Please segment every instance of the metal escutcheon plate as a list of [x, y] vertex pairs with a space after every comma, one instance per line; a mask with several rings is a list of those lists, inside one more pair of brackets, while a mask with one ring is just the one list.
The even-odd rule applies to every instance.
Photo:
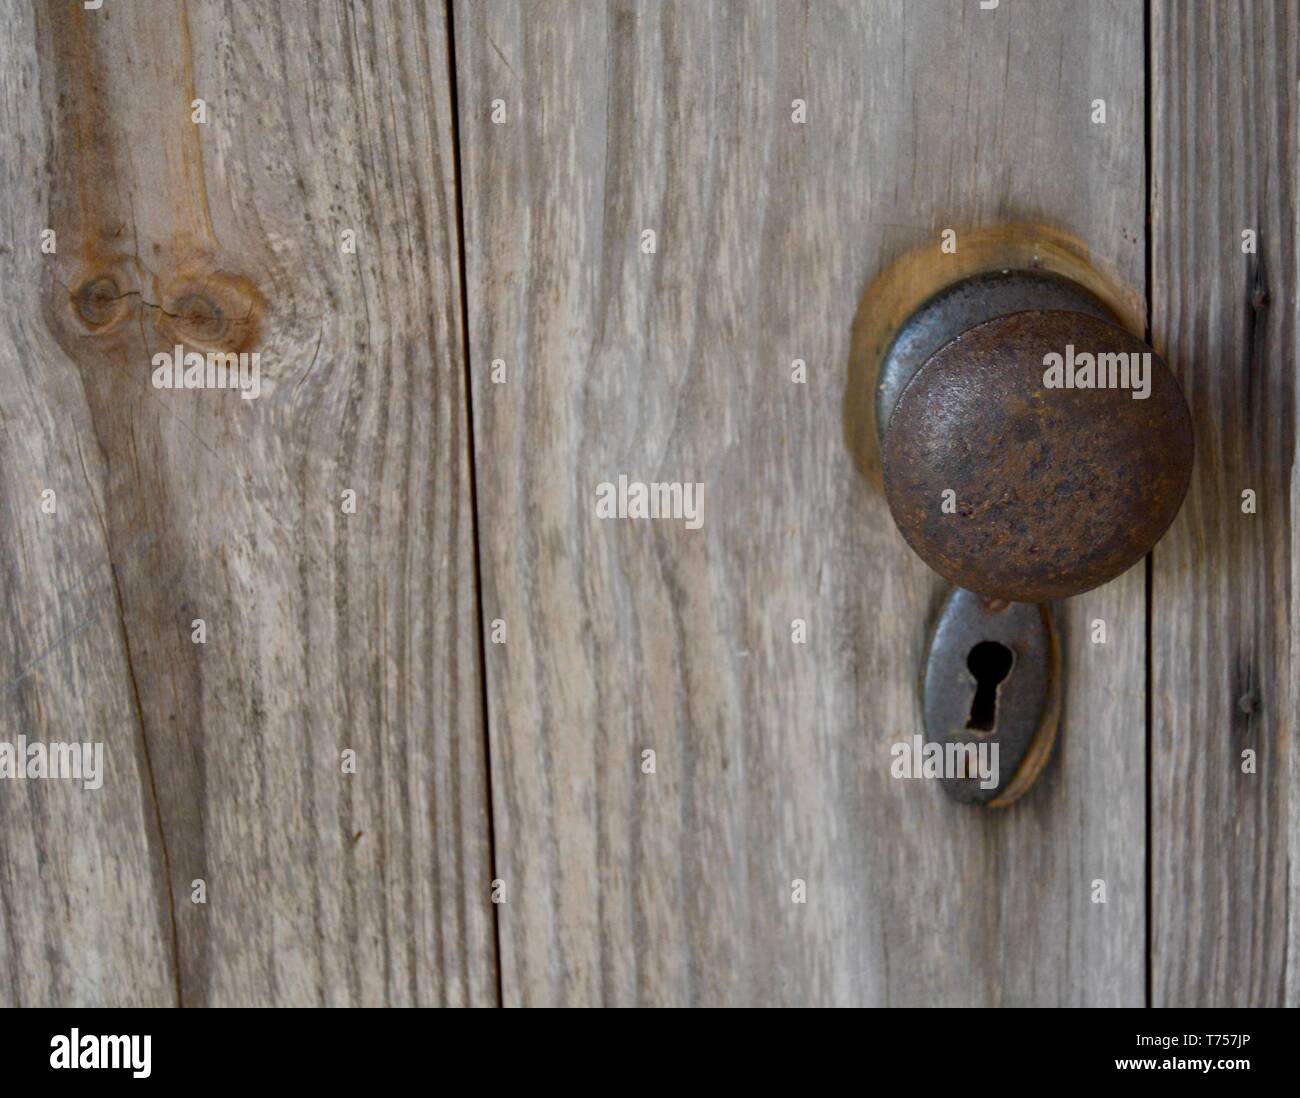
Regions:
[[939, 765], [943, 789], [952, 799], [964, 803], [1000, 807], [1011, 803], [1028, 790], [1050, 756], [1057, 728], [1060, 690], [1060, 649], [1051, 606], [990, 600], [961, 588], [954, 588], [944, 605], [931, 638], [922, 686], [926, 754]]

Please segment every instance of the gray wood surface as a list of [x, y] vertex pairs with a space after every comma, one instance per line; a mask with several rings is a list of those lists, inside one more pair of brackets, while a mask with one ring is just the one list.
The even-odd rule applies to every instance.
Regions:
[[[42, 291], [50, 258], [39, 253], [40, 230], [48, 225], [50, 177], [46, 164], [53, 126], [40, 101], [35, 6], [6, 1], [0, 19], [0, 280], [0, 592], [0, 740], [13, 744], [21, 734], [34, 741], [104, 741], [107, 773], [102, 788], [91, 794], [70, 783], [5, 781], [0, 788], [0, 1003], [8, 1005], [88, 1003], [157, 1004], [176, 1000], [171, 921], [157, 822], [102, 513], [103, 477], [81, 379], [74, 364], [57, 346], [43, 320]], [[122, 546], [124, 567], [136, 568], [151, 539], [143, 529], [136, 544]], [[42, 513], [42, 493], [53, 490], [55, 514]]]
[[[1143, 12], [1140, 4], [1041, 2], [982, 12], [976, 3], [751, 4], [456, 2], [454, 6], [484, 619], [506, 622], [506, 643], [486, 646], [497, 871], [508, 891], [498, 913], [505, 1003], [1133, 1004], [1144, 1001], [1145, 617], [1142, 567], [1067, 606], [1069, 694], [1057, 759], [1036, 791], [1005, 813], [983, 815], [948, 804], [936, 788], [890, 779], [888, 746], [920, 727], [915, 680], [940, 586], [896, 535], [880, 495], [854, 470], [840, 429], [850, 329], [863, 285], [891, 258], [949, 228], [1023, 217], [1072, 230], [1140, 296], [1145, 277]], [[636, 481], [704, 481], [705, 525], [595, 519], [595, 487], [622, 474]], [[1086, 624], [1105, 618], [1110, 643], [1090, 645]], [[808, 621], [807, 646], [790, 643], [794, 618]], [[1107, 99], [1107, 124], [1090, 123], [1092, 99]], [[807, 360], [808, 385], [790, 383], [794, 358]], [[793, 99], [807, 101], [807, 124], [791, 123]], [[1091, 903], [1093, 880], [1106, 880], [1108, 903]], [[642, 230], [657, 232], [657, 252], [640, 252]], [[640, 772], [644, 749], [657, 752], [657, 773]], [[792, 903], [793, 880], [806, 881], [807, 904]]]
[[[0, 3], [0, 741], [103, 741], [108, 775], [97, 792], [59, 781], [0, 782], [0, 1004], [495, 1004], [550, 1004], [1300, 1004], [1300, 764], [1295, 750], [1300, 480], [1295, 474], [1300, 1], [1039, 0], [982, 11], [975, 0], [722, 3], [443, 0], [109, 0], [95, 13], [76, 0]], [[944, 587], [906, 548], [846, 438], [851, 332], [864, 286], [892, 260], [953, 230], [1024, 220], [1077, 236], [1138, 317], [1146, 310], [1149, 199], [1153, 340], [1182, 379], [1197, 421], [1198, 465], [1186, 507], [1145, 568], [1063, 606], [1067, 692], [1057, 756], [1027, 798], [1001, 813], [958, 808], [927, 783], [891, 779], [889, 747], [921, 727], [915, 680]], [[153, 389], [151, 355], [174, 346], [261, 353], [261, 396]], [[595, 489], [618, 479], [703, 482], [704, 524], [597, 519]]]
[[[96, 13], [67, 0], [37, 6], [6, 0], [0, 24], [0, 487], [5, 612], [0, 617], [4, 738], [103, 740], [109, 776], [96, 794], [49, 781], [0, 789], [0, 1002], [247, 1004], [495, 1003], [489, 824], [474, 568], [446, 10], [436, 3], [108, 3]], [[178, 342], [205, 350], [260, 350], [262, 396], [151, 388], [151, 355]], [[100, 277], [114, 280], [100, 300], [80, 303], [80, 288]], [[57, 230], [57, 255], [38, 252], [43, 227]], [[57, 490], [57, 514], [40, 513], [44, 487]], [[194, 97], [207, 100], [208, 122], [190, 121]], [[343, 750], [356, 750], [356, 775], [342, 773]], [[206, 881], [207, 904], [192, 903], [194, 879]], [[206, 644], [191, 643], [196, 618], [206, 621]], [[356, 231], [355, 255], [340, 247], [344, 229]], [[343, 513], [343, 491], [356, 491], [355, 514]]]
[[[1152, 8], [1153, 336], [1179, 374], [1193, 410], [1198, 450], [1195, 478], [1181, 515], [1154, 553], [1152, 835], [1152, 1002], [1157, 1005], [1300, 1005], [1300, 772], [1297, 761], [1297, 605], [1300, 481], [1296, 474], [1298, 229], [1300, 194], [1300, 3], [1192, 4], [1158, 0]], [[1256, 254], [1243, 254], [1241, 233], [1249, 228], [1259, 235]], [[1257, 494], [1256, 514], [1241, 512], [1243, 490]], [[1242, 751], [1255, 751], [1255, 774], [1243, 773]]]

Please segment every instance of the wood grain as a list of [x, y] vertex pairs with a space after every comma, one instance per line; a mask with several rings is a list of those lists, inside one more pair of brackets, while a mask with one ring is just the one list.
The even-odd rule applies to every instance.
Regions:
[[[0, 247], [0, 595], [0, 742], [104, 742], [106, 772], [101, 790], [85, 793], [79, 783], [5, 780], [0, 786], [0, 998], [3, 1005], [84, 1003], [143, 1005], [174, 1001], [176, 994], [171, 919], [150, 777], [131, 684], [108, 540], [102, 521], [102, 482], [89, 414], [76, 366], [60, 350], [42, 322], [42, 288], [50, 258], [40, 252], [40, 232], [48, 225], [50, 121], [40, 107], [34, 5], [6, 3], [0, 21]], [[148, 551], [151, 535], [142, 529], [120, 550], [125, 561]], [[53, 492], [54, 514], [41, 511], [47, 489]]]
[[[6, 310], [0, 326], [5, 574], [5, 733], [105, 740], [111, 777], [99, 795], [46, 786], [1, 796], [0, 1000], [25, 1003], [380, 1004], [495, 1002], [490, 853], [460, 308], [446, 10], [439, 4], [261, 2], [108, 4], [96, 12], [63, 0], [36, 8], [6, 4], [2, 124], [19, 157], [4, 159]], [[180, 342], [199, 349], [261, 353], [261, 395], [151, 388], [151, 356]], [[59, 489], [58, 519], [38, 513], [41, 486]], [[37, 253], [43, 226], [58, 230], [57, 256]], [[191, 122], [192, 99], [206, 100], [208, 122]], [[192, 903], [194, 879], [206, 881], [207, 904]], [[192, 621], [205, 620], [207, 643], [192, 643]], [[343, 774], [343, 750], [356, 751], [356, 774]], [[355, 255], [341, 247], [343, 230], [356, 232]]]
[[[1145, 285], [1143, 7], [1116, 0], [980, 8], [953, 0], [843, 4], [454, 3], [454, 60], [442, 4], [253, 2], [4, 4], [0, 33], [0, 269], [0, 552], [4, 556], [0, 740], [103, 740], [109, 773], [99, 792], [51, 781], [0, 785], [0, 1004], [494, 1003], [497, 976], [489, 879], [502, 877], [501, 976], [506, 1003], [1093, 1005], [1143, 1002], [1148, 884], [1154, 1005], [1300, 1003], [1297, 762], [1295, 379], [1300, 5], [1151, 3], [1152, 335], [1188, 389], [1200, 451], [1191, 497], [1153, 564], [1151, 769], [1146, 773], [1143, 570], [1065, 605], [1066, 707], [1059, 752], [1033, 794], [1002, 814], [959, 809], [929, 786], [890, 779], [888, 746], [920, 728], [915, 679], [942, 587], [905, 548], [843, 432], [851, 327], [862, 289], [887, 263], [943, 230], [1025, 219], [1075, 236], [1136, 304]], [[459, 91], [484, 614], [508, 629], [481, 669], [476, 599], [450, 77]], [[261, 352], [263, 396], [152, 389], [150, 355], [175, 344]], [[595, 519], [595, 486], [618, 478], [704, 482], [704, 526]], [[479, 698], [487, 670], [492, 796]], [[790, 384], [792, 359], [807, 361], [808, 385]], [[792, 619], [808, 621], [808, 644], [791, 644]], [[1150, 781], [1150, 878], [1143, 843]]]
[[[936, 787], [891, 779], [889, 746], [920, 728], [915, 683], [940, 586], [896, 535], [881, 497], [856, 472], [840, 427], [851, 326], [862, 287], [896, 255], [947, 228], [1021, 218], [1061, 226], [1140, 293], [1144, 280], [1143, 18], [1139, 4], [1043, 2], [984, 12], [971, 2], [851, 4], [455, 4], [484, 619], [506, 622], [506, 643], [487, 645], [494, 827], [507, 900], [499, 909], [504, 1001], [528, 1004], [1140, 1004], [1144, 988], [1144, 578], [1141, 568], [1067, 606], [1068, 699], [1059, 753], [1035, 792], [1006, 812], [983, 814], [948, 804]], [[705, 525], [595, 519], [595, 488], [618, 478], [705, 483]], [[1110, 642], [1090, 645], [1087, 624], [1105, 618]], [[1107, 124], [1090, 123], [1091, 100], [1105, 97]], [[808, 384], [791, 384], [791, 360], [807, 361]], [[807, 646], [791, 644], [794, 618], [808, 621]], [[807, 124], [792, 123], [793, 99], [807, 101]], [[1090, 902], [1095, 879], [1107, 881], [1107, 904]], [[657, 232], [657, 252], [641, 253], [642, 230]], [[641, 773], [643, 750], [656, 751], [657, 773]], [[807, 904], [792, 903], [794, 879], [806, 881]]]
[[[1195, 477], [1183, 512], [1154, 554], [1152, 821], [1152, 1000], [1155, 1005], [1300, 1005], [1300, 790], [1296, 743], [1298, 661], [1295, 643], [1300, 481], [1296, 469], [1297, 264], [1300, 143], [1300, 3], [1187, 5], [1159, 0], [1152, 5], [1153, 333], [1156, 345], [1179, 373], [1193, 411], [1198, 451]], [[1242, 231], [1257, 232], [1257, 252], [1243, 254]], [[1242, 513], [1242, 492], [1256, 493], [1256, 513]], [[1255, 752], [1255, 774], [1243, 773], [1244, 751]]]

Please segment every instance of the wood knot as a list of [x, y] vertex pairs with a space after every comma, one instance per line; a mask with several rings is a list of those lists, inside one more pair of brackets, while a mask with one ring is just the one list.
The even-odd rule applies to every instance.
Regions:
[[132, 288], [124, 288], [117, 273], [102, 272], [89, 275], [74, 286], [69, 295], [71, 309], [83, 326], [92, 332], [103, 332], [118, 326], [131, 313], [132, 299], [139, 292]]
[[242, 275], [220, 271], [199, 276], [184, 274], [165, 287], [155, 326], [167, 340], [200, 350], [238, 353], [249, 350], [258, 342], [266, 301], [251, 280]]

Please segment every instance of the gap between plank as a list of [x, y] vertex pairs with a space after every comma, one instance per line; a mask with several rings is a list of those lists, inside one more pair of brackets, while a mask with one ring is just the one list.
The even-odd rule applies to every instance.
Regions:
[[[1144, 967], [1145, 1007], [1153, 1007], [1152, 920], [1153, 916], [1152, 873], [1153, 840], [1152, 815], [1153, 712], [1152, 701], [1153, 678], [1154, 546], [1145, 558], [1145, 680], [1144, 703], [1145, 727], [1145, 871]], [[1153, 348], [1153, 231], [1152, 218], [1153, 120], [1152, 6], [1157, 0], [1148, 0], [1143, 11], [1144, 92], [1145, 258], [1145, 296], [1146, 316], [1145, 341]]]
[[[474, 583], [477, 612], [477, 631], [481, 716], [483, 732], [490, 874], [489, 881], [497, 879], [496, 850], [486, 661], [476, 467], [468, 298], [465, 225], [462, 180], [454, 5], [454, 0], [445, 0], [452, 145], [453, 149], [453, 182], [456, 216], [457, 251], [464, 369], [465, 412], [468, 430], [469, 476]], [[504, 1006], [500, 925], [498, 904], [492, 903], [497, 1006]]]

